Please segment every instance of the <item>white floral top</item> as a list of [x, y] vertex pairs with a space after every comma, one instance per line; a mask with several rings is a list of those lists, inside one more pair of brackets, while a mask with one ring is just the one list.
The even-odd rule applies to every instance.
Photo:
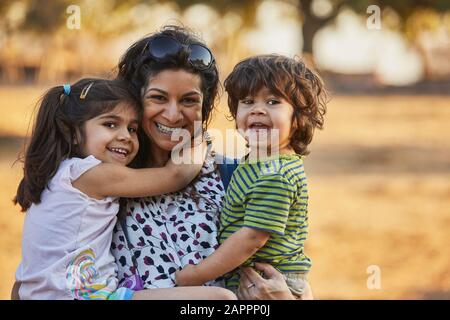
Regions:
[[[167, 288], [175, 286], [175, 272], [188, 264], [196, 264], [201, 260], [208, 256], [218, 247], [217, 232], [219, 225], [219, 213], [223, 206], [224, 188], [213, 157], [208, 155], [200, 174], [193, 184], [181, 191], [160, 196], [132, 199], [127, 199], [125, 208], [126, 218], [116, 224], [112, 244], [112, 251], [118, 265], [118, 276], [121, 286], [127, 287], [138, 290], [144, 288]], [[213, 282], [207, 284], [214, 285], [217, 283]]]

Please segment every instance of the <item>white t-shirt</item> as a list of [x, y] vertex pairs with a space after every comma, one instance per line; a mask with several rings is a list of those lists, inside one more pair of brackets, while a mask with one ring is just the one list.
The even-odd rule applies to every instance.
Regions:
[[83, 173], [102, 162], [92, 156], [83, 159], [77, 158], [71, 158], [63, 161], [56, 174], [49, 183], [49, 188], [44, 190], [41, 196], [41, 203], [32, 205], [27, 212], [24, 224], [22, 244], [22, 260], [16, 273], [16, 280], [21, 282], [19, 293], [20, 299], [106, 299], [117, 287], [117, 267], [113, 256], [110, 251], [113, 229], [115, 225], [119, 208], [118, 198], [110, 197], [100, 200], [91, 198], [72, 186], [72, 182], [79, 178]]

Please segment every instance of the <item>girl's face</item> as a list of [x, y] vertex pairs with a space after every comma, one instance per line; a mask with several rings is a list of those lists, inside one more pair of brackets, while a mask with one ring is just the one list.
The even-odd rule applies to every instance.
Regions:
[[[239, 101], [236, 117], [236, 125], [239, 130], [251, 147], [262, 148], [271, 148], [271, 150], [276, 150], [280, 153], [290, 153], [294, 151], [290, 145], [290, 139], [293, 115], [294, 110], [292, 105], [288, 103], [285, 99], [273, 95], [266, 87], [262, 87], [254, 96], [250, 95]], [[275, 134], [274, 130], [277, 130], [278, 136], [278, 140]]]
[[137, 135], [138, 123], [138, 115], [134, 108], [121, 101], [112, 111], [100, 115], [85, 122], [84, 127], [85, 142], [82, 148], [82, 156], [87, 156], [92, 155], [103, 162], [109, 163], [113, 163], [125, 166], [129, 164], [134, 158], [138, 152], [139, 144]]
[[201, 80], [200, 76], [181, 69], [179, 70], [166, 70], [162, 71], [149, 80], [147, 87], [143, 91], [143, 104], [144, 108], [142, 126], [143, 130], [152, 141], [153, 152], [158, 151], [171, 151], [180, 141], [171, 141], [171, 135], [181, 129], [187, 130], [192, 136], [194, 132], [194, 122], [202, 120], [202, 114], [203, 94], [201, 90]]

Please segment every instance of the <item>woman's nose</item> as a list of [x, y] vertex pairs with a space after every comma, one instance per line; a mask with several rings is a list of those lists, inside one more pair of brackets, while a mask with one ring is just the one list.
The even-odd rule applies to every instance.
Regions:
[[183, 116], [181, 112], [181, 109], [177, 102], [173, 101], [175, 102], [169, 102], [162, 115], [168, 122], [172, 124], [176, 124], [177, 123], [183, 119]]

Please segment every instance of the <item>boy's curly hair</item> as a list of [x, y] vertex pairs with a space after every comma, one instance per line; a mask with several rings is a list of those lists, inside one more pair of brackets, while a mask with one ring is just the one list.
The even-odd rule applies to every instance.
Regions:
[[232, 117], [236, 118], [239, 100], [243, 99], [249, 95], [256, 95], [261, 88], [266, 87], [271, 93], [284, 99], [294, 107], [291, 136], [291, 145], [297, 154], [305, 155], [309, 153], [308, 146], [312, 140], [315, 128], [323, 129], [328, 94], [323, 82], [317, 74], [305, 66], [304, 62], [297, 58], [290, 58], [280, 55], [272, 54], [270, 55], [260, 55], [248, 58], [238, 63], [224, 82], [225, 89], [228, 94], [228, 104]]

